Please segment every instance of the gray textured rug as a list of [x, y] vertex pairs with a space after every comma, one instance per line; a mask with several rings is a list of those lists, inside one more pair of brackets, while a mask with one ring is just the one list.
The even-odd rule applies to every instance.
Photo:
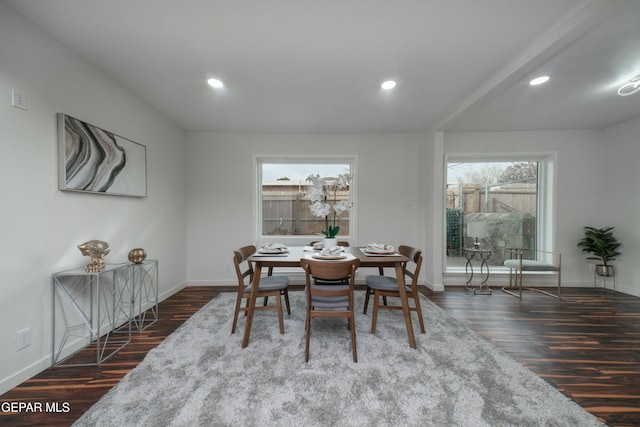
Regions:
[[428, 300], [422, 299], [427, 334], [416, 333], [417, 350], [410, 349], [401, 312], [381, 311], [376, 335], [370, 334], [371, 314], [361, 315], [362, 292], [357, 292], [357, 343], [359, 363], [352, 362], [350, 338], [345, 319], [313, 319], [312, 324], [310, 362], [304, 363], [304, 296], [302, 292], [291, 292], [292, 316], [285, 318], [285, 335], [280, 335], [275, 311], [256, 312], [249, 347], [241, 349], [244, 317], [235, 336], [230, 334], [235, 294], [224, 294], [214, 299], [147, 355], [146, 359], [76, 422], [80, 426], [269, 426], [391, 426], [583, 426], [602, 425], [591, 415]]

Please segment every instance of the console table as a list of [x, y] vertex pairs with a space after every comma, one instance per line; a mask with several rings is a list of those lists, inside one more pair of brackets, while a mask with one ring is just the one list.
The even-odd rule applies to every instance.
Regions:
[[131, 300], [133, 313], [132, 319], [133, 325], [138, 331], [142, 331], [158, 320], [158, 260], [146, 260], [139, 264], [130, 264], [130, 276], [132, 291], [132, 296]]
[[[467, 276], [466, 289], [473, 290], [474, 294], [486, 294], [491, 295], [492, 291], [487, 283], [489, 276], [489, 268], [487, 261], [491, 256], [491, 250], [487, 250], [475, 248], [464, 248], [463, 251], [464, 255], [467, 260], [465, 270]], [[472, 284], [474, 273], [472, 262], [472, 260], [478, 256], [481, 262], [480, 269], [480, 273], [482, 277], [481, 283], [477, 287]]]
[[[131, 341], [132, 297], [130, 264], [106, 265], [103, 272], [87, 272], [81, 267], [52, 274], [52, 365], [65, 366], [90, 366], [102, 363]], [[74, 352], [65, 355], [65, 346], [69, 344], [78, 346], [69, 339], [85, 340], [85, 347], [90, 344], [95, 345], [96, 351], [95, 362], [93, 359], [76, 363], [64, 363]]]

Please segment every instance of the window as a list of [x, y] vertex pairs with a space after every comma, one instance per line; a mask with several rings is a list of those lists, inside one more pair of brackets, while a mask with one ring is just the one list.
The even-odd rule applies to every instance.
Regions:
[[[306, 179], [311, 175], [318, 175], [322, 177], [335, 177], [346, 174], [350, 177], [350, 184], [345, 188], [339, 189], [331, 194], [339, 201], [353, 202], [354, 172], [354, 158], [316, 158], [312, 157], [276, 158], [262, 157], [257, 159], [258, 180], [257, 223], [259, 240], [264, 241], [278, 240], [280, 242], [294, 244], [305, 244], [321, 236], [321, 232], [326, 229], [325, 218], [314, 216], [310, 208], [311, 203], [306, 195], [312, 184]], [[339, 239], [348, 241], [352, 236], [352, 220], [351, 209], [336, 215], [336, 225], [340, 226]], [[333, 210], [329, 216], [333, 225]]]
[[445, 230], [446, 254], [446, 271], [455, 271], [465, 268], [466, 260], [463, 253], [464, 248], [472, 247], [477, 237], [482, 248], [491, 250], [491, 258], [487, 261], [490, 266], [503, 266], [505, 248], [551, 249], [553, 241], [551, 234], [553, 192], [551, 174], [553, 162], [553, 157], [537, 158], [524, 158], [508, 161], [500, 159], [495, 160], [473, 161], [449, 158], [447, 162]]

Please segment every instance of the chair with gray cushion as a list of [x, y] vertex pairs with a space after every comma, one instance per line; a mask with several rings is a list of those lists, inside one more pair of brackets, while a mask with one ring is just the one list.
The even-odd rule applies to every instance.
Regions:
[[[534, 249], [520, 249], [506, 248], [504, 256], [509, 258], [504, 261], [504, 265], [509, 268], [509, 285], [502, 288], [504, 292], [521, 299], [523, 294], [523, 290], [535, 291], [561, 300], [561, 254], [557, 252]], [[557, 289], [554, 293], [543, 289], [531, 287], [523, 287], [523, 272], [552, 274], [557, 276]]]
[[[384, 276], [381, 268], [380, 275], [369, 275], [364, 278], [367, 286], [363, 313], [366, 314], [370, 295], [373, 295], [374, 299], [371, 333], [375, 333], [378, 313], [379, 309], [399, 310], [403, 309], [401, 305], [387, 305], [387, 297], [394, 297], [399, 300], [400, 296], [397, 278], [389, 276]], [[423, 258], [421, 254], [421, 250], [406, 245], [402, 245], [397, 248], [399, 253], [409, 258], [409, 262], [404, 262], [402, 266], [405, 276], [412, 280], [408, 285], [405, 280], [405, 288], [408, 301], [413, 299], [414, 303], [412, 307], [409, 303], [409, 317], [412, 311], [417, 313], [421, 332], [425, 334], [425, 329], [421, 309], [418, 288], [418, 280]], [[380, 305], [379, 301], [382, 296], [384, 304]], [[413, 263], [412, 271], [409, 267], [409, 263]]]
[[[234, 264], [238, 280], [238, 291], [231, 334], [235, 333], [239, 314], [241, 312], [248, 313], [250, 297], [254, 274], [253, 266], [248, 258], [256, 252], [256, 247], [251, 245], [234, 250]], [[291, 315], [288, 293], [289, 278], [286, 276], [275, 276], [271, 275], [273, 269], [269, 269], [269, 275], [260, 278], [258, 293], [258, 297], [264, 298], [264, 305], [260, 306], [256, 305], [254, 310], [277, 310], [280, 329], [280, 333], [284, 335], [284, 324], [281, 297], [284, 296], [288, 314]], [[272, 296], [276, 297], [276, 305], [268, 305], [268, 297]], [[242, 305], [242, 299], [246, 299], [246, 303], [244, 307]]]
[[[305, 328], [306, 334], [305, 359], [308, 363], [310, 342], [311, 318], [320, 317], [348, 317], [348, 326], [351, 332], [353, 359], [357, 363], [357, 353], [353, 294], [355, 279], [355, 273], [361, 261], [357, 258], [345, 261], [325, 261], [302, 258], [301, 265], [305, 272], [306, 280], [306, 313]], [[340, 279], [348, 277], [347, 284], [315, 284], [312, 278], [317, 278], [321, 280], [333, 280]]]

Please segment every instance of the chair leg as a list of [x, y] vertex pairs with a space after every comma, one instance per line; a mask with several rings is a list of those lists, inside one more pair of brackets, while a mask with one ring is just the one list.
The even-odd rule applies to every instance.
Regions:
[[369, 298], [371, 294], [371, 289], [367, 287], [365, 297], [363, 314], [366, 314], [367, 312], [368, 305], [369, 301]]
[[373, 295], [374, 299], [373, 312], [372, 320], [371, 333], [375, 334], [376, 330], [376, 326], [378, 313], [379, 305], [379, 295], [374, 291]]
[[559, 269], [557, 274], [558, 278], [558, 288], [557, 293], [559, 302], [561, 299], [561, 273]]
[[283, 310], [282, 303], [280, 295], [279, 294], [276, 300], [276, 303], [280, 328], [280, 333], [284, 335], [284, 327]]
[[237, 323], [238, 318], [241, 306], [242, 299], [240, 295], [239, 294], [236, 303], [236, 305], [234, 314], [234, 318], [232, 328], [232, 332], [230, 333], [234, 334], [236, 329]]
[[290, 303], [289, 300], [288, 289], [284, 289], [282, 292], [283, 296], [284, 294], [285, 302], [286, 306], [288, 315], [291, 315]]
[[[520, 277], [519, 290], [520, 299], [522, 299], [523, 285], [523, 273], [522, 269], [520, 269], [519, 274]], [[516, 272], [516, 283], [518, 278], [518, 276], [517, 278], [518, 272]]]
[[311, 310], [307, 309], [305, 325], [306, 336], [305, 351], [305, 362], [309, 362], [309, 356], [310, 334], [310, 311]]
[[413, 295], [413, 300], [416, 306], [416, 313], [418, 316], [418, 323], [420, 323], [420, 332], [425, 333], [424, 326], [424, 321], [422, 318], [422, 309], [420, 306], [420, 295]]
[[356, 339], [355, 322], [355, 318], [354, 313], [352, 308], [350, 315], [349, 320], [349, 321], [351, 332], [352, 345], [353, 357], [353, 361], [357, 363], [357, 348]]

